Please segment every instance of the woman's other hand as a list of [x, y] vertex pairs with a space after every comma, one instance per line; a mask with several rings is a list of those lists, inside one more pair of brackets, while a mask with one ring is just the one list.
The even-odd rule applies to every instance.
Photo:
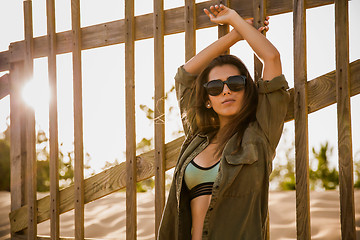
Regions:
[[[263, 31], [267, 32], [269, 29], [269, 17], [268, 15], [265, 19], [264, 24], [264, 26], [258, 28], [258, 31], [263, 32]], [[251, 18], [249, 19], [248, 19], [245, 21], [251, 25], [253, 25], [253, 20], [255, 19]]]

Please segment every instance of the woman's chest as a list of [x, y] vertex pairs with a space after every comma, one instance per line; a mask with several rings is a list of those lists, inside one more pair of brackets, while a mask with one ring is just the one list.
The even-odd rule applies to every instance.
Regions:
[[201, 151], [194, 157], [193, 161], [198, 165], [204, 168], [207, 168], [212, 166], [217, 163], [220, 159], [220, 158], [219, 154], [216, 153], [218, 144], [209, 144]]

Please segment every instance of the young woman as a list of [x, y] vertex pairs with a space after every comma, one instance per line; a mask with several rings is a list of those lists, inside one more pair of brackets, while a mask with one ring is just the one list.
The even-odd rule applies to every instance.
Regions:
[[[169, 195], [158, 233], [158, 239], [162, 240], [235, 239], [266, 239], [268, 232], [268, 196], [269, 178], [276, 147], [281, 135], [289, 99], [288, 85], [282, 73], [279, 51], [260, 33], [269, 29], [265, 20], [265, 26], [257, 30], [247, 22], [233, 10], [222, 5], [203, 10], [213, 23], [232, 25], [235, 29], [206, 48], [180, 67], [175, 78], [176, 91], [182, 115], [186, 139], [181, 149]], [[236, 42], [245, 39], [264, 64], [262, 79], [254, 83], [246, 67], [237, 57], [230, 55], [220, 55]]]

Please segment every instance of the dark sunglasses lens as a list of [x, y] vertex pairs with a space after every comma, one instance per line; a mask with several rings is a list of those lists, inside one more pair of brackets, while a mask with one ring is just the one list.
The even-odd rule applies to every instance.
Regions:
[[245, 79], [241, 76], [233, 76], [228, 79], [227, 84], [230, 90], [233, 91], [241, 91], [245, 86]]
[[216, 96], [220, 94], [222, 92], [223, 88], [223, 82], [220, 80], [215, 80], [208, 82], [208, 83], [206, 88], [209, 95]]

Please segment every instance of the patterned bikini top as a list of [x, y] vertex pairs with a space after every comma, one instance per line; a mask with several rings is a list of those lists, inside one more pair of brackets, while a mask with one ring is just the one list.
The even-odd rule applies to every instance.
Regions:
[[187, 187], [190, 191], [190, 199], [192, 199], [202, 195], [211, 195], [212, 193], [212, 187], [217, 176], [219, 168], [219, 164], [220, 160], [216, 163], [213, 165], [209, 167], [202, 167], [198, 165], [192, 160], [187, 166], [185, 170], [185, 174], [184, 179]]

